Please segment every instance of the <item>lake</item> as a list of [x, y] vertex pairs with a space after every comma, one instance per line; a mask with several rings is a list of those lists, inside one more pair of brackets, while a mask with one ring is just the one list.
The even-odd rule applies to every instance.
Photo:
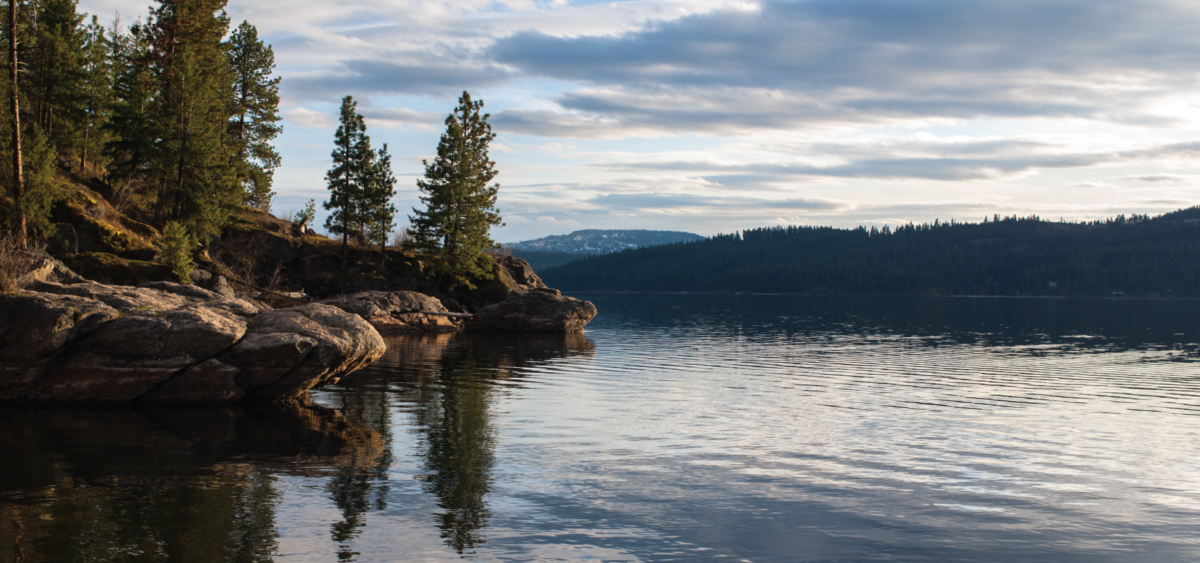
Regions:
[[1196, 562], [1200, 553], [1200, 301], [658, 295], [579, 295], [594, 302], [601, 313], [581, 335], [427, 335], [388, 338], [389, 352], [380, 361], [295, 405], [251, 408], [78, 410], [0, 409], [0, 561], [449, 561], [679, 561], [782, 562], [913, 561]]

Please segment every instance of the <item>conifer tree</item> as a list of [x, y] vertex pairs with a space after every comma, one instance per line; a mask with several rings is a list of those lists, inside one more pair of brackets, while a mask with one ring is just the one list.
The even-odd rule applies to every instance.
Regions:
[[126, 32], [122, 32], [119, 21], [114, 21], [108, 33], [108, 57], [112, 68], [113, 82], [110, 105], [110, 116], [102, 128], [109, 138], [104, 144], [103, 154], [111, 161], [109, 176], [110, 183], [117, 183], [117, 193], [128, 192], [144, 183], [153, 153], [157, 132], [152, 103], [157, 91], [154, 75], [149, 66], [151, 59], [149, 37], [144, 24], [137, 20]]
[[83, 24], [84, 16], [76, 12], [76, 0], [40, 0], [36, 4], [33, 40], [26, 57], [26, 75], [33, 119], [54, 146], [61, 152], [72, 152], [78, 146], [80, 126], [83, 122], [84, 56], [85, 32]]
[[25, 198], [25, 186], [23, 168], [23, 155], [21, 139], [19, 59], [20, 28], [19, 21], [21, 14], [17, 0], [9, 0], [9, 9], [5, 28], [8, 46], [8, 106], [9, 112], [7, 126], [11, 135], [6, 138], [12, 140], [6, 150], [11, 156], [11, 167], [8, 175], [10, 180], [6, 184], [10, 186], [14, 212], [13, 220], [17, 225], [19, 244], [23, 251], [27, 246], [27, 212], [22, 204]]
[[410, 215], [412, 244], [430, 259], [435, 273], [444, 277], [452, 287], [472, 287], [471, 279], [491, 279], [494, 273], [491, 261], [484, 251], [496, 245], [489, 235], [490, 227], [504, 225], [495, 206], [499, 185], [487, 185], [498, 173], [488, 155], [488, 145], [495, 136], [488, 121], [489, 115], [481, 113], [483, 101], [473, 101], [464, 90], [458, 105], [445, 121], [446, 131], [441, 137], [434, 163], [422, 162], [426, 166], [424, 179], [417, 182], [426, 210], [413, 209], [414, 215]]
[[161, 223], [174, 220], [184, 223], [192, 235], [202, 241], [219, 233], [234, 209], [245, 201], [244, 193], [236, 183], [227, 132], [230, 114], [229, 99], [234, 79], [222, 39], [228, 29], [228, 18], [224, 12], [225, 0], [160, 0], [146, 27], [150, 45], [150, 66], [155, 79], [157, 92], [151, 103], [157, 140], [151, 155], [150, 182], [157, 193], [156, 218]]
[[282, 130], [278, 113], [280, 78], [271, 76], [275, 67], [273, 49], [258, 39], [256, 28], [244, 21], [234, 32], [229, 41], [229, 61], [235, 76], [232, 98], [233, 118], [230, 124], [230, 131], [235, 150], [234, 163], [238, 182], [243, 188], [250, 204], [264, 210], [268, 210], [274, 193], [271, 189], [274, 171], [281, 163], [280, 156], [270, 143]]
[[79, 162], [81, 172], [86, 168], [89, 158], [99, 163], [97, 148], [104, 145], [103, 128], [107, 121], [111, 104], [111, 94], [113, 86], [112, 75], [113, 68], [109, 56], [109, 43], [105, 30], [94, 15], [91, 22], [86, 29], [83, 57], [81, 102], [83, 117], [81, 147]]
[[342, 100], [339, 118], [340, 124], [335, 133], [334, 149], [331, 154], [333, 166], [325, 176], [330, 193], [329, 200], [322, 207], [333, 212], [326, 219], [325, 227], [328, 232], [342, 236], [343, 246], [342, 260], [344, 268], [347, 258], [349, 237], [353, 234], [361, 234], [361, 205], [363, 198], [363, 188], [361, 180], [364, 169], [364, 161], [369, 157], [370, 151], [364, 118], [357, 112], [357, 104], [350, 95]]
[[363, 221], [366, 229], [365, 238], [370, 242], [379, 246], [382, 254], [395, 225], [394, 220], [396, 209], [391, 201], [395, 194], [396, 179], [391, 169], [391, 158], [385, 143], [375, 154], [370, 164], [369, 173], [365, 176], [362, 208], [364, 212]]

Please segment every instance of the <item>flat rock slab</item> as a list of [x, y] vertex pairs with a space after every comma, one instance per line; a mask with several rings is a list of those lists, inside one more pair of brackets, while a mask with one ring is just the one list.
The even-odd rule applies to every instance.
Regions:
[[259, 305], [206, 290], [160, 281], [149, 287], [112, 286], [86, 281], [64, 285], [53, 281], [37, 281], [28, 285], [31, 290], [0, 296], [0, 403], [78, 405], [163, 404], [222, 404], [243, 400], [278, 401], [298, 398], [309, 389], [329, 384], [379, 358], [386, 348], [378, 332], [362, 318], [329, 305], [311, 304], [288, 309], [264, 310]]
[[437, 298], [411, 291], [368, 291], [351, 294], [341, 295], [321, 302], [357, 315], [367, 321], [379, 331], [386, 333], [413, 332], [452, 332], [461, 329], [461, 321], [449, 314], [447, 309]]
[[561, 295], [557, 290], [540, 289], [528, 293], [510, 298], [500, 303], [480, 308], [466, 324], [467, 330], [484, 331], [545, 332], [581, 332], [589, 321], [596, 316], [597, 310], [592, 303]]

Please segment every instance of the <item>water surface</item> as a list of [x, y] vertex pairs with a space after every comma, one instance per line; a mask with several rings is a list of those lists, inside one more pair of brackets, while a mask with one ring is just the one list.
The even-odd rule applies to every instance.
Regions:
[[1200, 561], [1200, 302], [1162, 301], [591, 295], [601, 313], [584, 335], [426, 336], [388, 338], [389, 353], [377, 363], [314, 395], [311, 404], [267, 408], [83, 411], [1, 409], [0, 561], [15, 560], [18, 545], [27, 561], [440, 561], [466, 558], [487, 561]]

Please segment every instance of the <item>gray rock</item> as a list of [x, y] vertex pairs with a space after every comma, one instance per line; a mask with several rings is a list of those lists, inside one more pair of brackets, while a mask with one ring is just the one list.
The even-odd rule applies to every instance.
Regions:
[[461, 326], [461, 322], [452, 317], [430, 313], [448, 313], [447, 308], [437, 298], [410, 291], [368, 291], [334, 297], [321, 302], [359, 316], [381, 332], [440, 332], [457, 331]]
[[142, 283], [140, 287], [155, 289], [161, 291], [178, 295], [189, 298], [206, 301], [216, 300], [223, 297], [219, 294], [190, 284], [185, 285], [167, 281], [155, 281], [157, 282]]
[[126, 316], [107, 323], [93, 334], [75, 343], [68, 355], [62, 358], [35, 382], [24, 398], [30, 402], [61, 404], [94, 404], [117, 405], [130, 403], [179, 372], [215, 356], [234, 345], [246, 332], [247, 324], [245, 319], [224, 310], [195, 306], [161, 312]]
[[41, 280], [30, 285], [35, 290], [0, 296], [0, 402], [38, 404], [119, 404], [228, 403], [245, 398], [270, 401], [297, 398], [311, 388], [327, 384], [377, 359], [386, 350], [382, 339], [372, 326], [357, 316], [327, 305], [311, 304], [292, 309], [264, 310], [252, 303], [192, 287], [169, 283], [145, 287], [110, 286], [89, 282], [69, 285]]
[[597, 313], [595, 306], [590, 302], [580, 300], [543, 291], [532, 291], [523, 295], [512, 297], [500, 303], [480, 308], [467, 323], [466, 328], [470, 330], [487, 331], [545, 332], [581, 332], [584, 327]]
[[213, 293], [221, 294], [221, 297], [228, 299], [237, 299], [239, 295], [234, 292], [232, 287], [229, 287], [229, 281], [223, 276], [214, 276], [209, 284], [208, 289]]
[[48, 281], [29, 284], [26, 289], [43, 294], [66, 295], [81, 297], [101, 302], [121, 312], [132, 312], [140, 310], [167, 310], [181, 307], [191, 303], [185, 297], [155, 289], [101, 284], [94, 282], [90, 282], [67, 285]]
[[118, 311], [97, 301], [78, 297], [23, 293], [0, 296], [0, 401], [12, 401], [24, 396], [35, 381], [41, 378], [49, 368], [54, 356], [70, 342], [85, 337], [120, 316]]
[[74, 272], [59, 260], [49, 257], [43, 257], [36, 260], [29, 272], [19, 278], [17, 282], [17, 288], [24, 288], [34, 283], [45, 282], [68, 284], [83, 283], [89, 281]]
[[277, 382], [302, 362], [307, 355], [318, 343], [316, 339], [293, 333], [282, 333], [255, 332], [248, 335], [230, 350], [221, 356], [222, 360], [241, 367], [238, 377], [240, 387], [253, 389], [263, 387]]
[[368, 323], [359, 317], [328, 305], [320, 304], [310, 304], [299, 307], [269, 311], [259, 314], [254, 320], [253, 334], [296, 334], [313, 339], [317, 343], [296, 366], [277, 381], [253, 391], [252, 395], [258, 399], [277, 400], [292, 398], [309, 389], [336, 382], [341, 376], [366, 366], [384, 353], [386, 346], [380, 334]]
[[509, 255], [498, 260], [499, 265], [504, 268], [512, 279], [518, 284], [528, 289], [546, 288], [547, 287], [542, 280], [538, 277], [529, 263], [513, 256]]
[[189, 274], [190, 279], [193, 284], [202, 285], [207, 285], [212, 278], [212, 274], [206, 270], [200, 269], [194, 269]]
[[142, 396], [140, 402], [154, 404], [227, 404], [241, 399], [245, 393], [235, 380], [240, 370], [236, 367], [221, 362], [215, 359], [210, 359], [184, 370]]

